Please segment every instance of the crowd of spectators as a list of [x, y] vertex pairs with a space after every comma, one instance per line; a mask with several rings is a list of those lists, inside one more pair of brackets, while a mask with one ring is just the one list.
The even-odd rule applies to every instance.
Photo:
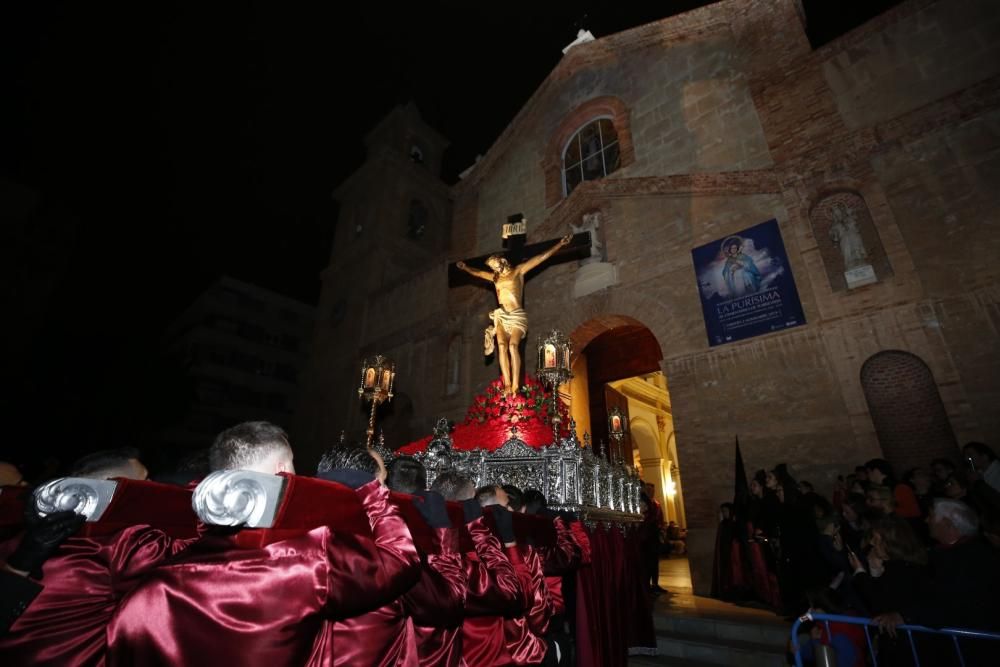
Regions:
[[[792, 619], [809, 610], [872, 618], [882, 631], [876, 648], [880, 665], [908, 665], [912, 659], [910, 643], [895, 631], [901, 624], [1000, 632], [1000, 461], [988, 445], [972, 441], [962, 448], [962, 465], [947, 459], [936, 459], [927, 466], [908, 469], [900, 476], [887, 460], [872, 459], [837, 478], [829, 498], [818, 493], [809, 481], [796, 482], [785, 464], [753, 474], [747, 500], [723, 505], [716, 556], [715, 595], [723, 599], [761, 602]], [[931, 634], [916, 638], [921, 653], [930, 657], [926, 664], [949, 664], [955, 659], [952, 645]], [[863, 641], [848, 642], [848, 631], [840, 629], [838, 665], [863, 665], [867, 651]], [[966, 664], [993, 664], [986, 647], [973, 641], [967, 649]], [[826, 630], [818, 627], [813, 630], [815, 643]]]

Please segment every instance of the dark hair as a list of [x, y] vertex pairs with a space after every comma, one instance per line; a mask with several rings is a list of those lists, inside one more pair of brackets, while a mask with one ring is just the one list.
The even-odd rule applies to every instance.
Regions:
[[474, 488], [474, 483], [472, 479], [466, 475], [455, 471], [448, 470], [438, 474], [431, 486], [431, 490], [441, 494], [447, 501], [456, 501], [462, 496], [464, 491], [470, 488]]
[[497, 485], [487, 485], [476, 490], [475, 497], [482, 507], [498, 503], [497, 502], [497, 489], [501, 487]]
[[771, 472], [775, 475], [778, 484], [782, 487], [784, 494], [784, 502], [788, 504], [793, 504], [797, 503], [799, 496], [796, 482], [787, 469], [787, 464], [783, 463], [778, 463]]
[[869, 531], [869, 542], [871, 532], [878, 532], [881, 536], [890, 559], [919, 564], [926, 564], [928, 555], [926, 549], [907, 520], [895, 515], [888, 515], [874, 520]]
[[867, 508], [866, 496], [858, 493], [849, 493], [846, 498], [844, 504], [852, 509], [859, 520], [863, 518], [865, 515]]
[[526, 513], [536, 514], [547, 507], [547, 499], [538, 489], [528, 489], [523, 492], [523, 504]]
[[520, 488], [510, 484], [505, 484], [501, 486], [508, 496], [510, 509], [515, 512], [520, 511], [524, 504], [523, 493]]
[[998, 458], [991, 448], [982, 442], [970, 441], [963, 446], [963, 451], [967, 449], [971, 449], [979, 454], [988, 458], [988, 460], [993, 461]]
[[379, 468], [377, 462], [367, 449], [356, 445], [346, 444], [338, 444], [326, 450], [323, 454], [317, 467], [317, 473], [321, 473], [336, 469], [352, 469], [376, 475]]
[[931, 461], [931, 467], [938, 466], [938, 465], [943, 466], [952, 470], [957, 469], [953, 461], [949, 459], [945, 458], [936, 458]]
[[764, 469], [760, 469], [755, 472], [753, 476], [753, 480], [757, 481], [762, 488], [766, 488], [766, 477], [767, 473]]
[[266, 421], [251, 421], [238, 424], [223, 431], [216, 437], [209, 451], [209, 467], [213, 471], [239, 469], [259, 463], [268, 456], [281, 449], [291, 449], [287, 434], [281, 427]]
[[891, 465], [887, 460], [875, 458], [868, 461], [865, 465], [866, 470], [877, 470], [883, 474], [886, 479], [883, 480], [882, 485], [887, 486], [891, 488], [895, 486], [895, 476]]
[[728, 509], [731, 513], [733, 512], [735, 507], [733, 503], [729, 502], [725, 502], [721, 504], [720, 505], [720, 510], [724, 510]]
[[802, 496], [802, 501], [813, 511], [819, 508], [821, 517], [827, 517], [833, 515], [833, 506], [826, 498], [815, 493], [809, 493]]
[[134, 448], [127, 447], [111, 450], [101, 450], [84, 456], [72, 464], [69, 470], [69, 476], [101, 478], [112, 476], [117, 472], [122, 472], [133, 458], [139, 460], [139, 451]]
[[416, 492], [425, 490], [427, 486], [426, 479], [426, 471], [423, 465], [413, 457], [407, 456], [400, 456], [392, 460], [388, 467], [386, 485], [394, 491], [411, 494]]

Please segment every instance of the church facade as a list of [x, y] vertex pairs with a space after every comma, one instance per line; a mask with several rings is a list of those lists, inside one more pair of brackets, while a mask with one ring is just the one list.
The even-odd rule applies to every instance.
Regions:
[[[447, 139], [424, 124], [413, 106], [397, 108], [368, 135], [368, 161], [335, 191], [341, 211], [329, 267], [325, 270], [311, 362], [300, 378], [303, 392], [292, 434], [306, 461], [366, 418], [357, 396], [360, 359], [377, 351], [397, 361], [397, 396], [380, 422], [391, 447], [428, 435], [438, 417], [461, 420], [473, 397], [500, 374], [496, 364], [483, 363], [482, 332], [496, 296], [476, 284], [449, 288], [449, 263], [500, 250], [500, 228], [513, 213], [526, 216], [529, 244], [585, 229], [593, 238], [590, 258], [548, 266], [526, 284], [526, 371], [533, 372], [535, 338], [557, 328], [572, 338], [579, 371], [570, 393], [582, 432], [601, 433], [602, 385], [623, 395], [633, 413], [633, 459], [687, 529], [695, 591], [707, 591], [718, 504], [732, 498], [734, 441], [737, 436], [749, 472], [785, 461], [793, 474], [828, 494], [836, 477], [872, 457], [885, 457], [902, 469], [943, 455], [957, 460], [961, 442], [993, 442], [1000, 429], [1000, 66], [1000, 19], [991, 0], [910, 0], [817, 50], [809, 46], [797, 0], [730, 0], [572, 47], [485, 155], [451, 188], [436, 178]], [[773, 219], [783, 244], [784, 271], [793, 276], [803, 321], [770, 333], [713, 342], [706, 333], [703, 290], [691, 252]]]

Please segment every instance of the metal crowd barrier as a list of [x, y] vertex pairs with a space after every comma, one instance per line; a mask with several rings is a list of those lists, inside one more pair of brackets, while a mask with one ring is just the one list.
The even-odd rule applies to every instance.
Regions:
[[[791, 642], [796, 667], [804, 667], [799, 640], [799, 630], [802, 623], [809, 621], [823, 624], [828, 638], [833, 636], [830, 627], [831, 622], [864, 626], [868, 653], [872, 667], [878, 667], [878, 661], [870, 627], [877, 626], [876, 622], [868, 618], [828, 614], [813, 614], [809, 613], [796, 620], [791, 629]], [[915, 666], [920, 667], [921, 663], [913, 637], [914, 632], [947, 636], [951, 638], [960, 666], [967, 667], [960, 642], [960, 638], [993, 640], [1000, 641], [1000, 634], [975, 630], [956, 628], [935, 629], [914, 625], [901, 625], [896, 627], [897, 636], [902, 633], [906, 634]]]

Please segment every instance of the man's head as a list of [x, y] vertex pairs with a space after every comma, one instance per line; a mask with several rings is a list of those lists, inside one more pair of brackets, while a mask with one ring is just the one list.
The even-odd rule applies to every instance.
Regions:
[[883, 486], [872, 486], [866, 493], [866, 503], [868, 508], [884, 515], [892, 514], [895, 509], [895, 503], [892, 490]]
[[510, 262], [502, 255], [498, 255], [494, 254], [487, 258], [486, 264], [490, 269], [496, 273], [501, 273], [510, 268]]
[[217, 436], [209, 451], [209, 464], [212, 471], [241, 469], [270, 474], [276, 474], [282, 472], [294, 473], [293, 454], [287, 435], [283, 429], [271, 423], [263, 421], [253, 421], [242, 423], [225, 430]]
[[498, 505], [509, 508], [509, 499], [505, 490], [499, 485], [492, 485], [478, 488], [475, 495], [481, 506], [485, 507], [494, 505]]
[[28, 484], [18, 468], [13, 464], [6, 462], [0, 462], [0, 486], [27, 486]]
[[412, 494], [416, 492], [425, 490], [427, 486], [426, 479], [426, 471], [422, 463], [409, 456], [399, 456], [392, 461], [388, 467], [386, 484], [391, 490], [403, 493]]
[[798, 489], [801, 494], [806, 494], [814, 492], [814, 487], [810, 482], [806, 481], [800, 481], [798, 484]]
[[644, 482], [642, 486], [645, 493], [648, 497], [652, 499], [655, 493], [655, 484], [648, 482]]
[[138, 451], [132, 448], [122, 448], [115, 450], [103, 450], [89, 454], [76, 461], [70, 468], [69, 476], [97, 479], [109, 479], [117, 477], [139, 480], [148, 480], [148, 471], [139, 459]]
[[523, 493], [521, 489], [511, 484], [504, 484], [502, 487], [506, 493], [508, 498], [508, 505], [512, 512], [522, 512], [524, 504], [523, 499]]
[[730, 520], [733, 516], [733, 511], [734, 507], [732, 503], [727, 502], [720, 505], [720, 516], [722, 520]]
[[926, 495], [930, 490], [932, 482], [930, 473], [925, 468], [912, 468], [905, 473], [903, 477], [903, 481], [913, 487], [914, 490], [917, 495]]
[[979, 442], [969, 442], [963, 448], [963, 452], [967, 460], [973, 465], [975, 470], [980, 471], [986, 470], [992, 463], [997, 458], [992, 449], [983, 443]]
[[323, 473], [332, 470], [356, 470], [368, 473], [375, 477], [385, 478], [386, 472], [381, 456], [376, 452], [357, 445], [343, 444], [338, 444], [324, 452], [317, 467], [317, 473]]
[[444, 500], [460, 502], [471, 499], [476, 496], [476, 489], [473, 481], [467, 476], [455, 471], [445, 471], [436, 476], [430, 490], [437, 492], [446, 499]]
[[955, 472], [955, 466], [953, 462], [944, 458], [936, 458], [931, 463], [931, 469], [937, 481], [942, 482], [944, 481]]
[[943, 483], [943, 494], [949, 498], [957, 500], [966, 497], [968, 489], [965, 482], [959, 475], [952, 475]]
[[894, 478], [892, 467], [885, 459], [873, 459], [868, 461], [865, 465], [867, 472], [869, 481], [879, 485], [884, 484], [888, 485]]
[[935, 499], [928, 520], [929, 534], [936, 542], [946, 545], [952, 544], [964, 538], [973, 537], [978, 534], [979, 526], [979, 520], [974, 510], [963, 502], [949, 499]]
[[536, 514], [547, 507], [547, 499], [538, 489], [528, 489], [523, 492], [523, 510], [525, 513]]

